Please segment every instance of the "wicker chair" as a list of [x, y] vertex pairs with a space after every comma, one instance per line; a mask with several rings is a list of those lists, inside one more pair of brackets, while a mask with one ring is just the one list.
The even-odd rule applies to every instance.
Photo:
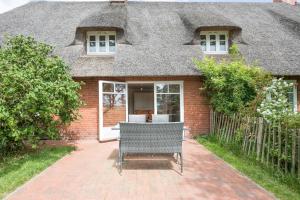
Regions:
[[152, 114], [152, 122], [155, 123], [164, 123], [169, 122], [169, 115], [167, 114]]
[[141, 115], [129, 115], [129, 120], [127, 121], [131, 122], [140, 123], [145, 123], [146, 121], [146, 115], [145, 115], [139, 114]]
[[175, 122], [173, 123], [120, 123], [120, 128], [119, 151], [119, 158], [120, 174], [122, 171], [122, 164], [124, 160], [124, 155], [128, 153], [139, 153], [160, 154], [164, 153], [168, 154], [170, 153], [174, 153], [180, 156], [181, 173], [183, 170], [182, 148], [183, 134], [183, 128], [184, 124], [180, 122]]

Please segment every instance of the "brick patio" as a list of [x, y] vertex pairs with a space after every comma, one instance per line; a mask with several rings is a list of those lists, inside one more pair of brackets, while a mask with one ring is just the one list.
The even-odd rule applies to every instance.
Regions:
[[192, 140], [188, 140], [184, 142], [184, 172], [181, 176], [179, 168], [171, 157], [162, 156], [158, 157], [129, 157], [121, 176], [115, 166], [118, 150], [118, 142], [112, 142], [103, 143], [93, 142], [81, 142], [77, 144], [78, 150], [63, 158], [27, 183], [8, 196], [7, 199], [13, 199], [24, 200], [37, 199], [41, 200], [48, 199], [55, 200], [70, 199], [74, 200], [113, 199], [203, 199], [207, 200], [236, 199], [274, 199], [273, 196], [234, 170], [203, 147]]

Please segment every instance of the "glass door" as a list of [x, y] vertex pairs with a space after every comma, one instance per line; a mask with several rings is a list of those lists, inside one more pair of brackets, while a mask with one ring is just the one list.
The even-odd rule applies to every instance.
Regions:
[[179, 81], [179, 82], [172, 81], [170, 82], [156, 82], [155, 85], [155, 114], [168, 114], [169, 116], [169, 122], [183, 122], [184, 120], [183, 99], [183, 82]]
[[127, 91], [127, 84], [122, 82], [99, 81], [99, 123], [100, 121], [99, 130], [99, 135], [100, 141], [116, 139], [119, 137], [119, 130], [112, 130], [113, 127], [117, 127], [119, 122], [123, 122], [126, 121], [127, 111], [127, 105], [126, 101]]

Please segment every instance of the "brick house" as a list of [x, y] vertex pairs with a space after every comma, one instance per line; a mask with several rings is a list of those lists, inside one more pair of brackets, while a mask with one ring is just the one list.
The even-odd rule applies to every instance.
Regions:
[[[192, 135], [205, 133], [209, 132], [209, 116], [210, 110], [207, 98], [199, 92], [203, 78], [192, 62], [193, 58], [202, 59], [205, 55], [222, 56], [227, 57], [229, 46], [235, 42], [248, 62], [257, 62], [275, 76], [282, 76], [296, 83], [300, 75], [300, 7], [282, 3], [173, 3], [127, 2], [123, 3], [99, 2], [32, 2], [21, 7], [0, 15], [0, 40], [2, 42], [5, 34], [15, 35], [20, 34], [30, 35], [41, 41], [49, 43], [55, 47], [54, 53], [62, 56], [71, 67], [70, 72], [76, 81], [84, 82], [81, 92], [82, 97], [86, 105], [80, 109], [81, 119], [73, 123], [68, 129], [66, 135], [72, 138], [109, 140], [115, 138], [118, 133], [110, 129], [120, 121], [128, 121], [128, 115], [135, 114], [145, 114], [150, 122], [152, 114], [169, 114], [169, 121], [183, 121]], [[298, 101], [297, 83], [289, 93], [290, 102], [296, 112], [300, 107]]]

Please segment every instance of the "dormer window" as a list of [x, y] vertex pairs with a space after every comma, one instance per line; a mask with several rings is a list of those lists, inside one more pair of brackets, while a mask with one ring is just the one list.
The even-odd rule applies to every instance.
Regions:
[[200, 36], [200, 43], [202, 51], [206, 54], [227, 54], [228, 52], [228, 32], [212, 31], [201, 31]]
[[112, 31], [99, 31], [95, 32], [88, 32], [87, 35], [87, 54], [90, 55], [99, 55], [114, 54], [116, 50], [116, 32]]

